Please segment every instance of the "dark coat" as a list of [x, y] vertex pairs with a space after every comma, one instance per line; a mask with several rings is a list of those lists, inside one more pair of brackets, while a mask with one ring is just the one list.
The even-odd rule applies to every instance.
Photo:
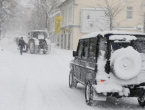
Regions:
[[20, 39], [19, 42], [18, 46], [24, 47], [26, 43], [25, 42], [25, 41]]

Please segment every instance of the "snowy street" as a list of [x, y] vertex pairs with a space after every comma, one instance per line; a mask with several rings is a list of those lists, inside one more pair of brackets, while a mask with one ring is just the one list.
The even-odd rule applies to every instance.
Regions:
[[128, 98], [122, 99], [108, 98], [106, 102], [96, 102], [92, 107], [86, 105], [85, 101], [84, 86], [78, 85], [77, 89], [70, 89], [68, 85], [69, 68], [69, 64], [72, 58], [72, 51], [64, 50], [53, 48], [50, 54], [42, 55], [44, 54], [35, 54], [25, 53], [21, 56], [18, 51], [16, 44], [5, 39], [0, 43], [3, 51], [0, 50], [0, 110], [101, 110], [105, 109], [109, 110], [124, 109], [130, 110], [144, 109], [139, 106], [136, 98]]

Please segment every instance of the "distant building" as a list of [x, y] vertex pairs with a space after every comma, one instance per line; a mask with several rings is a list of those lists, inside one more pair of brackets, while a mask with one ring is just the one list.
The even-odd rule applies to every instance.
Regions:
[[[51, 19], [51, 23], [49, 32], [52, 40], [56, 45], [58, 48], [75, 50], [77, 47], [78, 42], [79, 38], [88, 33], [96, 31], [100, 31], [109, 30], [109, 24], [108, 20], [107, 20], [104, 12], [105, 8], [103, 8], [105, 3], [104, 0], [64, 0], [63, 2], [59, 3], [57, 7], [59, 10], [58, 12], [54, 12], [52, 15]], [[116, 18], [113, 22], [114, 27], [113, 30], [129, 31], [136, 32], [143, 32], [143, 22], [144, 20], [139, 10], [143, 11], [145, 6], [145, 2], [142, 1], [144, 0], [115, 0], [115, 2], [118, 2], [123, 8]], [[61, 32], [58, 34], [55, 33], [55, 24], [56, 16], [62, 16], [63, 20], [62, 18]], [[111, 5], [112, 1], [113, 0], [107, 0]]]

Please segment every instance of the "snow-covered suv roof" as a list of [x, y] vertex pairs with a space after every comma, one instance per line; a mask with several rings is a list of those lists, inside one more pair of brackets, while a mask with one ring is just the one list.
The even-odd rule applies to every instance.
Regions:
[[128, 32], [118, 31], [103, 31], [99, 32], [94, 32], [83, 36], [81, 39], [93, 38], [100, 34], [100, 35], [104, 36], [106, 34], [121, 34], [119, 35], [123, 34], [136, 35], [145, 35], [145, 34], [141, 33]]
[[44, 30], [32, 30], [29, 32], [47, 32]]

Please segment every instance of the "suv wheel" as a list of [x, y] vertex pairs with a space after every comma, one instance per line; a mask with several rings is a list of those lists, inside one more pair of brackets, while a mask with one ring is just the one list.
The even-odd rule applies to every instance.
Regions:
[[77, 86], [77, 82], [74, 78], [74, 76], [72, 71], [71, 69], [69, 76], [69, 87], [72, 88]]
[[30, 45], [30, 53], [33, 54], [34, 54], [35, 50], [35, 46], [34, 42], [31, 42]]
[[90, 107], [93, 103], [93, 93], [92, 84], [91, 86], [90, 82], [88, 82], [85, 87], [85, 98], [87, 105], [90, 105]]
[[29, 50], [28, 45], [29, 44], [25, 44], [25, 49], [24, 47], [23, 52], [28, 52], [28, 48]]
[[44, 49], [43, 54], [46, 54], [46, 50], [45, 51]]
[[144, 107], [145, 105], [145, 93], [140, 97], [138, 97], [138, 102], [141, 107]]

